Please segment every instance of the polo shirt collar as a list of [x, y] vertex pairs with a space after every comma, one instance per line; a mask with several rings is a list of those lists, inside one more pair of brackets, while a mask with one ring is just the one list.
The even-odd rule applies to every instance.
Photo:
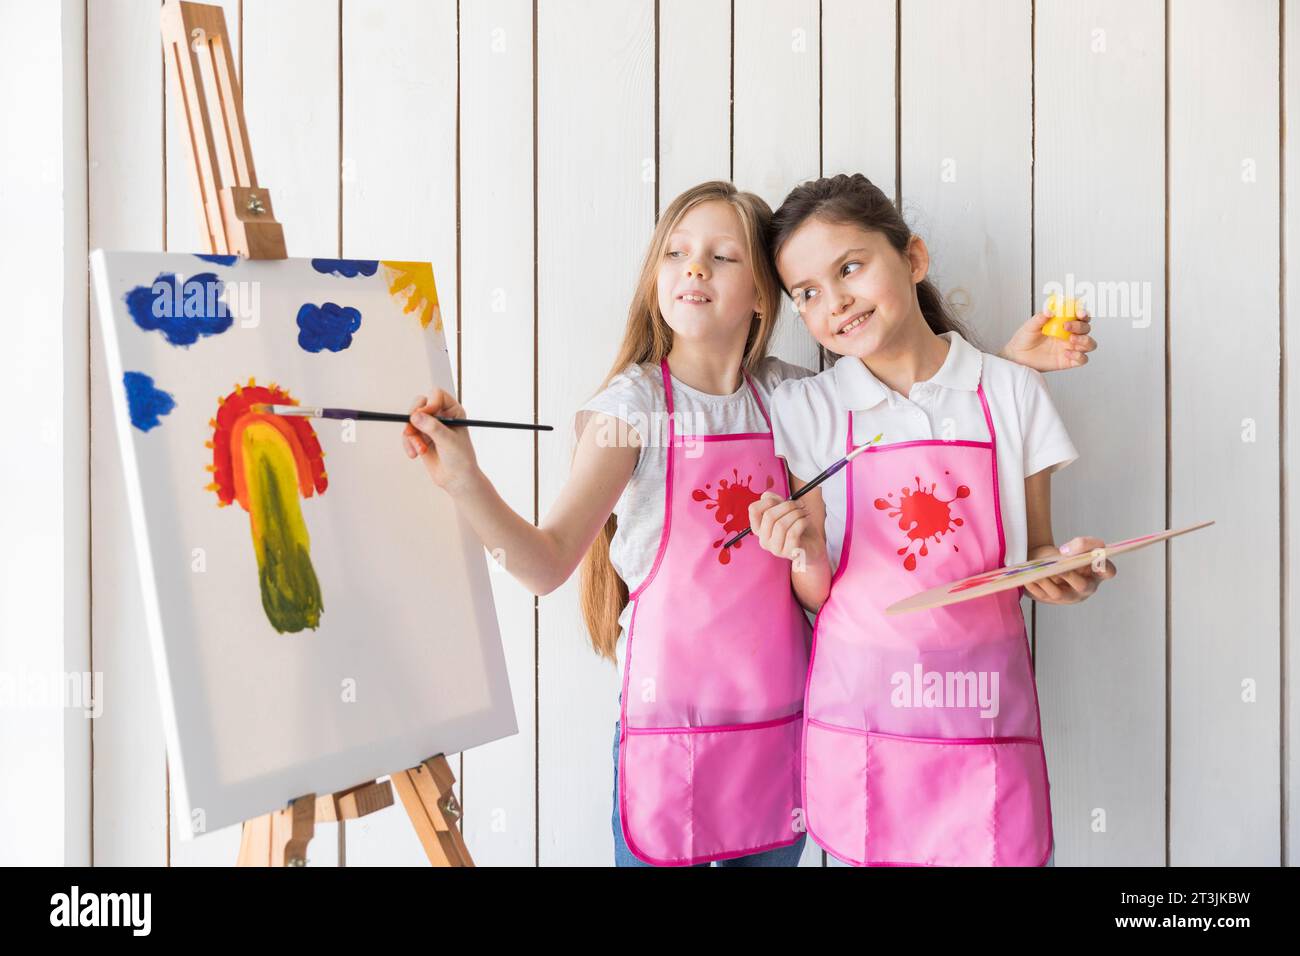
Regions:
[[[837, 396], [844, 407], [851, 410], [868, 410], [886, 399], [892, 405], [891, 389], [878, 380], [858, 358], [844, 355], [833, 365]], [[951, 343], [947, 355], [939, 370], [927, 381], [936, 386], [959, 390], [974, 391], [978, 388], [982, 370], [982, 353], [954, 331], [942, 334]]]

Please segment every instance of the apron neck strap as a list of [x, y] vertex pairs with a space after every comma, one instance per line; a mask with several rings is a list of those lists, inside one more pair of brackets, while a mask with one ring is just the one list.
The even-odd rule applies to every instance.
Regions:
[[988, 432], [990, 443], [995, 443], [996, 439], [990, 410], [983, 390], [981, 381], [977, 387], [977, 394], [980, 401]]
[[[661, 373], [666, 400], [667, 413], [671, 424], [674, 407], [671, 384], [671, 378], [666, 356], [660, 362]], [[742, 375], [752, 394], [767, 425], [769, 431], [773, 430], [768, 412], [754, 383], [746, 370], [742, 367]]]
[[[996, 444], [996, 438], [991, 413], [982, 386], [982, 381], [977, 385], [977, 395], [981, 404], [982, 410], [989, 436], [990, 443]], [[847, 433], [845, 453], [847, 454], [854, 449], [853, 411], [848, 409]]]
[[772, 431], [772, 424], [768, 412], [752, 379], [742, 365], [742, 374], [749, 387], [763, 417], [769, 431]]
[[670, 422], [674, 409], [669, 368], [666, 357], [664, 357], [660, 362], [662, 376], [663, 386], [666, 398], [666, 406]]

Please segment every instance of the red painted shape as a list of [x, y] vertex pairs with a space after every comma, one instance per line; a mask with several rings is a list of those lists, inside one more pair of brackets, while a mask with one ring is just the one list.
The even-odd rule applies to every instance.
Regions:
[[213, 481], [210, 487], [217, 495], [219, 505], [229, 505], [240, 496], [240, 480], [235, 473], [231, 444], [238, 422], [251, 418], [263, 419], [281, 431], [289, 441], [299, 467], [299, 490], [305, 498], [325, 491], [328, 483], [320, 443], [309, 420], [302, 417], [281, 417], [253, 411], [254, 404], [300, 404], [287, 391], [278, 386], [258, 386], [250, 379], [249, 385], [235, 387], [233, 391], [219, 399], [219, 406], [215, 418], [209, 422], [214, 429], [210, 444], [213, 452]]
[[[713, 542], [713, 547], [719, 551], [718, 560], [723, 566], [730, 563], [732, 549], [723, 549], [720, 545], [735, 534], [743, 531], [749, 526], [748, 511], [750, 504], [761, 497], [762, 492], [756, 491], [751, 487], [753, 475], [747, 475], [742, 484], [737, 469], [733, 468], [733, 480], [719, 479], [716, 493], [711, 495], [707, 492], [713, 485], [706, 483], [705, 489], [693, 489], [691, 498], [698, 502], [706, 502], [706, 509], [715, 511], [714, 519], [722, 526], [723, 536]], [[765, 490], [770, 490], [774, 484], [774, 477], [768, 475]], [[743, 541], [731, 546], [737, 549], [744, 545]]]
[[922, 486], [920, 478], [916, 476], [916, 488], [901, 488], [902, 499], [898, 502], [891, 501], [892, 492], [885, 498], [875, 498], [875, 509], [887, 511], [891, 518], [898, 517], [898, 528], [906, 533], [907, 543], [896, 552], [901, 556], [906, 555], [902, 564], [907, 571], [914, 571], [917, 565], [917, 554], [912, 552], [912, 547], [919, 542], [919, 556], [929, 556], [928, 543], [931, 538], [938, 544], [944, 534], [951, 534], [964, 524], [963, 518], [952, 516], [951, 503], [969, 496], [970, 488], [964, 485], [958, 486], [953, 499], [941, 499], [934, 494], [937, 483], [931, 484], [928, 489]]

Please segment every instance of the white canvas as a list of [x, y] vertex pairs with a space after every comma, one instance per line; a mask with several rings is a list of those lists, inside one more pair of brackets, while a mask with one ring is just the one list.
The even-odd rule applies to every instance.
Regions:
[[[343, 260], [233, 260], [195, 255], [94, 250], [91, 262], [135, 545], [140, 571], [178, 814], [194, 836], [277, 809], [303, 793], [329, 793], [517, 732], [483, 549], [448, 498], [400, 448], [400, 423], [264, 418], [246, 407], [274, 383], [299, 404], [405, 412], [414, 395], [455, 388], [428, 264]], [[316, 455], [294, 422], [309, 422], [323, 456]], [[260, 562], [252, 534], [254, 514], [263, 530]], [[225, 455], [220, 431], [236, 440]]]

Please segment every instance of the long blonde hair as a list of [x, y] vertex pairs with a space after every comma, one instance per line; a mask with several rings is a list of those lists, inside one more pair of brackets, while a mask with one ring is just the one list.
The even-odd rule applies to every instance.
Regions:
[[[658, 363], [669, 354], [674, 337], [659, 308], [657, 286], [659, 268], [671, 235], [687, 212], [697, 205], [709, 201], [727, 201], [736, 212], [744, 234], [744, 243], [756, 286], [756, 309], [747, 337], [741, 366], [749, 372], [765, 357], [780, 303], [781, 287], [766, 244], [773, 212], [764, 200], [725, 181], [710, 181], [692, 187], [675, 198], [660, 217], [650, 242], [629, 309], [624, 337], [613, 365], [597, 391], [604, 389], [615, 376], [633, 364]], [[618, 522], [612, 513], [582, 561], [580, 576], [580, 604], [595, 652], [614, 662], [619, 630], [618, 619], [629, 600], [628, 589], [611, 564], [609, 550]], [[656, 440], [658, 436], [643, 436], [643, 443]]]

